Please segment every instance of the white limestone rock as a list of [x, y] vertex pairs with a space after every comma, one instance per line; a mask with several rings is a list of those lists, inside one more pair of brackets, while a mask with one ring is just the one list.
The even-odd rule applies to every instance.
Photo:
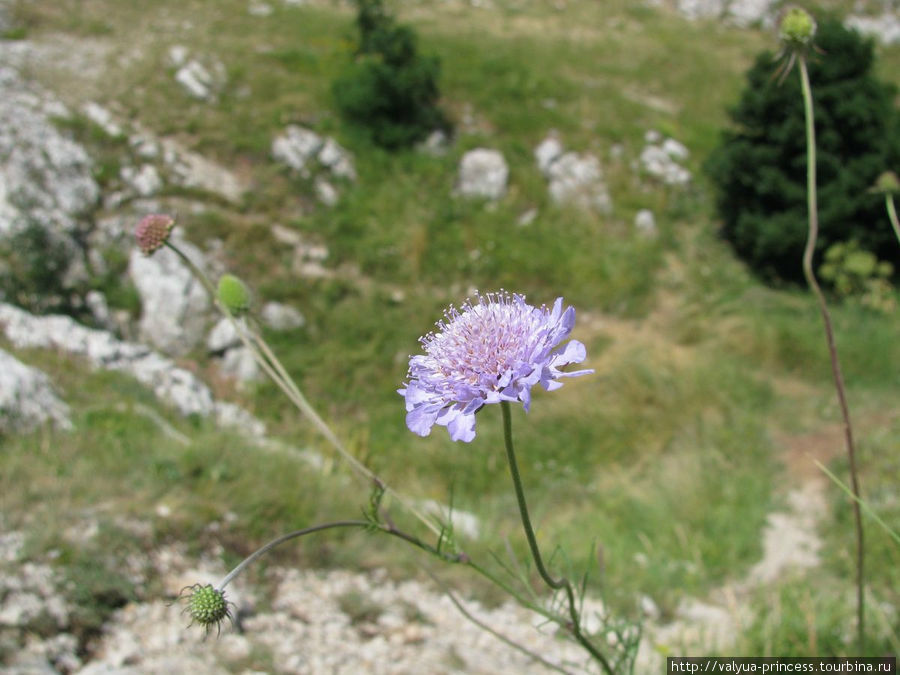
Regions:
[[662, 149], [673, 161], [684, 162], [689, 156], [689, 151], [683, 144], [671, 138], [666, 138], [661, 145]]
[[109, 136], [115, 138], [121, 136], [123, 133], [122, 127], [115, 121], [111, 113], [106, 108], [92, 101], [82, 105], [82, 112], [89, 120], [98, 126]]
[[312, 174], [308, 163], [320, 152], [325, 142], [319, 135], [312, 131], [296, 125], [289, 125], [283, 134], [275, 138], [272, 145], [272, 156], [277, 160], [282, 162], [305, 178]]
[[760, 25], [766, 28], [773, 26], [776, 18], [778, 9], [775, 0], [731, 0], [728, 4], [726, 21], [739, 27], [749, 27], [755, 25]]
[[141, 197], [147, 197], [156, 194], [163, 187], [163, 182], [155, 166], [148, 164], [143, 164], [138, 168], [127, 166], [123, 167], [120, 171], [120, 176], [125, 183]]
[[483, 148], [476, 148], [465, 153], [460, 161], [457, 184], [457, 191], [461, 196], [495, 200], [499, 199], [505, 194], [509, 172], [508, 166], [501, 152], [495, 150]]
[[646, 236], [652, 236], [656, 234], [657, 230], [654, 214], [650, 209], [642, 209], [636, 214], [634, 222], [636, 229], [642, 234]]
[[[202, 338], [210, 309], [210, 300], [204, 288], [184, 262], [171, 250], [164, 247], [151, 256], [145, 256], [136, 248], [132, 249], [129, 264], [129, 273], [141, 298], [142, 310], [139, 326], [140, 337], [169, 355], [183, 355], [197, 345]], [[181, 240], [177, 242], [180, 250], [202, 270], [206, 267], [202, 253], [188, 242]], [[172, 235], [177, 238], [177, 229]]]
[[189, 51], [187, 47], [183, 45], [173, 45], [169, 47], [168, 54], [169, 63], [176, 68], [185, 65], [188, 59]]
[[547, 177], [549, 173], [550, 167], [555, 161], [561, 157], [564, 151], [561, 141], [555, 133], [551, 132], [534, 150], [534, 154], [537, 165], [542, 174]]
[[314, 190], [319, 201], [325, 205], [330, 207], [336, 205], [340, 196], [338, 191], [331, 182], [319, 176], [314, 182]]
[[645, 136], [647, 144], [642, 151], [639, 159], [640, 165], [644, 172], [660, 180], [666, 185], [684, 186], [690, 183], [692, 178], [690, 171], [681, 165], [689, 156], [689, 151], [682, 143], [668, 137], [660, 142], [661, 136], [656, 132], [650, 131]]
[[551, 198], [558, 204], [571, 204], [584, 209], [591, 209], [608, 214], [612, 209], [612, 202], [604, 180], [601, 166], [597, 157], [589, 153], [581, 154], [567, 152], [550, 164], [547, 173]]
[[845, 25], [856, 30], [865, 35], [873, 37], [883, 44], [888, 45], [900, 44], [900, 13], [893, 11], [886, 11], [878, 16], [872, 16], [852, 15], [846, 19]]
[[278, 302], [270, 301], [265, 304], [261, 311], [261, 318], [264, 324], [270, 328], [277, 331], [288, 331], [297, 329], [303, 327], [306, 322], [305, 317], [296, 309], [292, 307]]
[[214, 353], [223, 353], [227, 350], [241, 345], [241, 340], [231, 320], [224, 316], [218, 321], [210, 332], [207, 339], [206, 345], [209, 352]]
[[176, 81], [180, 84], [187, 94], [196, 99], [204, 101], [210, 101], [215, 99], [225, 80], [225, 70], [223, 65], [217, 62], [208, 68], [195, 58], [188, 61], [178, 69], [175, 75]]
[[326, 138], [319, 151], [317, 157], [322, 166], [328, 169], [334, 177], [353, 181], [357, 178], [352, 155], [332, 138]]
[[236, 430], [246, 437], [265, 441], [266, 429], [265, 423], [260, 420], [243, 408], [233, 403], [225, 401], [215, 401], [214, 406], [214, 417], [218, 426], [224, 428], [228, 428]]
[[724, 0], [678, 0], [676, 7], [679, 13], [689, 19], [694, 20], [704, 18], [716, 18], [720, 16], [724, 10], [725, 5]]
[[273, 11], [273, 9], [271, 5], [259, 0], [251, 0], [247, 10], [249, 15], [259, 17], [267, 17], [271, 15]]
[[539, 213], [537, 208], [530, 208], [521, 214], [517, 220], [517, 225], [524, 227], [528, 226], [535, 221], [539, 214]]
[[780, 3], [775, 0], [678, 0], [676, 4], [677, 11], [690, 20], [707, 19], [720, 19], [732, 25], [743, 27], [758, 25], [765, 27], [771, 27], [774, 23]]
[[221, 372], [227, 376], [231, 377], [240, 382], [247, 382], [259, 380], [261, 377], [261, 371], [259, 365], [250, 351], [245, 346], [240, 346], [226, 351], [221, 363]]
[[101, 326], [107, 329], [114, 327], [115, 323], [110, 312], [106, 296], [101, 292], [97, 290], [91, 290], [85, 294], [85, 304], [96, 322]]
[[201, 190], [215, 194], [233, 203], [239, 202], [245, 191], [245, 184], [231, 172], [217, 163], [183, 147], [172, 139], [163, 139], [158, 143], [161, 147], [164, 161], [170, 172], [172, 179], [180, 186]]
[[157, 397], [171, 405], [183, 415], [214, 416], [220, 425], [237, 427], [249, 434], [260, 438], [265, 432], [264, 424], [246, 411], [232, 404], [214, 400], [208, 387], [192, 373], [144, 345], [120, 340], [108, 332], [84, 327], [69, 317], [60, 315], [34, 316], [12, 305], [0, 303], [0, 330], [16, 348], [40, 348], [51, 349], [86, 358], [92, 367], [119, 371], [130, 375], [152, 390]]
[[0, 236], [19, 228], [26, 222], [34, 223], [61, 236], [70, 237], [79, 229], [79, 216], [98, 204], [99, 188], [93, 177], [91, 160], [84, 148], [60, 133], [51, 118], [70, 116], [69, 111], [52, 95], [22, 81], [13, 69], [0, 66]]
[[7, 352], [0, 348], [0, 432], [27, 432], [49, 421], [53, 423], [59, 428], [68, 429], [72, 427], [68, 407], [55, 393], [48, 377], [42, 371], [24, 364]]

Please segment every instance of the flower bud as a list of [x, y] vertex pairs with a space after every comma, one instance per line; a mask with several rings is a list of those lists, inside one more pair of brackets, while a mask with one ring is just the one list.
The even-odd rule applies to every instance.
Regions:
[[885, 171], [880, 175], [872, 189], [873, 192], [885, 194], [900, 193], [900, 178], [892, 171]]
[[233, 314], [240, 314], [248, 310], [250, 306], [250, 294], [245, 284], [236, 276], [229, 274], [224, 274], [219, 280], [217, 293], [219, 302]]
[[812, 16], [804, 9], [797, 7], [791, 7], [784, 15], [781, 21], [779, 29], [779, 38], [789, 46], [798, 47], [805, 47], [810, 44], [814, 36], [816, 29], [816, 23]]
[[160, 214], [154, 214], [146, 216], [140, 220], [135, 230], [135, 235], [137, 243], [140, 249], [145, 255], [149, 256], [163, 245], [167, 240], [175, 224], [174, 219], [168, 215]]

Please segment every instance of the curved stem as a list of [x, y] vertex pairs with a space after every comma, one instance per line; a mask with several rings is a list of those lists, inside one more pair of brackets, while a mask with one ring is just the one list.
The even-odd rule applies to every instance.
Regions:
[[798, 59], [805, 113], [807, 150], [807, 189], [809, 232], [803, 257], [803, 272], [809, 285], [817, 300], [823, 321], [836, 391], [843, 419], [845, 439], [849, 462], [853, 497], [852, 503], [856, 533], [857, 636], [859, 652], [864, 654], [864, 559], [862, 518], [859, 504], [860, 492], [852, 427], [843, 377], [837, 352], [831, 319], [824, 296], [814, 274], [812, 262], [818, 233], [818, 222], [816, 180], [816, 147], [813, 104], [811, 89], [805, 55], [801, 54]]
[[[442, 552], [414, 536], [397, 529], [392, 525], [381, 525], [365, 520], [342, 520], [316, 525], [291, 532], [270, 541], [246, 558], [224, 577], [216, 588], [221, 591], [249, 566], [268, 552], [286, 542], [310, 534], [338, 528], [372, 528], [398, 538], [447, 562], [466, 564], [508, 592], [525, 606], [544, 615], [549, 619], [556, 618], [542, 608], [531, 605], [522, 599], [514, 589], [509, 588], [486, 570], [471, 561], [465, 553], [451, 555]], [[545, 659], [538, 654], [511, 639], [477, 618], [468, 611], [449, 589], [431, 571], [425, 570], [462, 614], [476, 625], [511, 647], [521, 652], [550, 669], [563, 673], [569, 673], [559, 666]]]
[[346, 447], [304, 396], [281, 363], [262, 338], [248, 330], [244, 325], [240, 323], [228, 308], [218, 301], [217, 293], [203, 271], [174, 244], [167, 241], [166, 246], [175, 252], [185, 263], [208, 292], [218, 308], [231, 322], [243, 344], [266, 373], [288, 398], [312, 423], [317, 430], [355, 471], [368, 480], [376, 484], [411, 513], [435, 534], [440, 535], [440, 529], [420, 511], [389, 486], [379, 477], [359, 461]]
[[527, 541], [538, 572], [545, 583], [553, 590], [565, 590], [571, 622], [567, 627], [578, 642], [599, 662], [606, 672], [612, 674], [614, 671], [605, 657], [581, 632], [581, 624], [573, 588], [569, 580], [564, 577], [557, 579], [553, 578], [545, 567], [530, 518], [515, 454], [512, 437], [510, 405], [508, 401], [501, 401], [505, 444], [508, 461], [516, 495], [520, 514]]
[[536, 538], [530, 518], [512, 441], [510, 405], [507, 401], [501, 401], [503, 419], [505, 443], [508, 461], [516, 495], [520, 514], [528, 544], [537, 569], [544, 582], [551, 588], [558, 590], [563, 588], [565, 584], [565, 579], [555, 579], [550, 575], [545, 566], [537, 543]]
[[886, 205], [890, 222], [897, 237], [900, 243], [900, 222], [898, 222], [898, 217], [894, 202], [893, 195], [889, 192], [886, 196]]
[[259, 558], [274, 548], [290, 540], [314, 533], [330, 529], [348, 527], [368, 527], [371, 523], [361, 520], [345, 520], [326, 523], [294, 531], [279, 537], [269, 542], [254, 552], [240, 563], [224, 577], [217, 587], [220, 590], [224, 590], [227, 585], [245, 569]]

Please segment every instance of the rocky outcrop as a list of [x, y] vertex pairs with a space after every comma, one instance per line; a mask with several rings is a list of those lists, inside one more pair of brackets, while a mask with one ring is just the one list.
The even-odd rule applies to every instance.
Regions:
[[692, 177], [690, 172], [681, 164], [689, 157], [689, 152], [683, 144], [671, 138], [664, 138], [657, 131], [651, 130], [645, 134], [645, 146], [639, 158], [640, 168], [647, 174], [667, 185], [684, 186], [690, 183]]
[[465, 197], [484, 198], [491, 200], [498, 200], [505, 194], [509, 174], [509, 170], [504, 157], [500, 151], [484, 148], [476, 148], [465, 153], [460, 161], [456, 189], [458, 194]]
[[49, 421], [61, 428], [71, 428], [68, 406], [58, 398], [48, 377], [42, 371], [24, 364], [7, 352], [0, 348], [0, 433], [26, 432]]
[[47, 233], [49, 241], [67, 253], [68, 267], [58, 271], [63, 284], [68, 285], [84, 276], [83, 254], [78, 242], [80, 231], [85, 229], [85, 215], [95, 208], [100, 196], [99, 188], [92, 175], [92, 162], [84, 148], [63, 135], [53, 122], [53, 118], [68, 117], [69, 111], [52, 95], [24, 82], [12, 68], [0, 66], [0, 238], [29, 227], [37, 227]]
[[728, 23], [741, 27], [748, 27], [756, 25], [767, 27], [774, 25], [779, 4], [776, 0], [677, 0], [676, 5], [677, 11], [689, 19], [720, 19]]
[[881, 15], [875, 16], [852, 15], [846, 19], [845, 24], [865, 35], [873, 37], [883, 44], [891, 45], [900, 44], [900, 13], [896, 11], [885, 11]]
[[108, 332], [85, 327], [66, 316], [56, 315], [37, 317], [11, 305], [0, 303], [0, 330], [16, 348], [36, 348], [53, 349], [86, 359], [92, 367], [120, 371], [132, 376], [152, 390], [157, 397], [171, 405], [183, 415], [195, 414], [216, 419], [220, 425], [239, 428], [246, 436], [261, 438], [266, 433], [263, 423], [233, 404], [215, 400], [207, 386], [192, 373], [144, 345], [120, 340]]
[[308, 179], [314, 178], [314, 189], [319, 201], [328, 206], [334, 205], [339, 199], [339, 190], [333, 181], [354, 182], [357, 176], [352, 157], [348, 151], [332, 138], [321, 136], [313, 131], [297, 125], [289, 125], [284, 132], [273, 140], [271, 152], [274, 159], [286, 165], [301, 178]]
[[600, 163], [597, 157], [589, 153], [581, 154], [569, 152], [562, 155], [550, 165], [547, 174], [549, 182], [549, 193], [554, 202], [561, 204], [571, 204], [584, 209], [593, 209], [603, 213], [609, 213], [613, 206], [604, 180]]
[[27, 220], [59, 233], [70, 235], [79, 229], [78, 215], [93, 209], [99, 198], [99, 188], [92, 175], [92, 162], [84, 148], [64, 136], [52, 122], [52, 117], [69, 117], [69, 111], [50, 94], [25, 84], [12, 69], [0, 67], [0, 235]]
[[273, 330], [282, 331], [288, 331], [297, 329], [303, 327], [306, 322], [305, 317], [295, 308], [278, 302], [270, 301], [265, 304], [261, 310], [260, 317], [264, 324]]
[[[135, 247], [130, 254], [129, 273], [141, 298], [142, 310], [139, 328], [141, 338], [166, 353], [172, 355], [184, 355], [201, 341], [209, 316], [211, 305], [206, 291], [185, 263], [170, 248], [162, 248], [150, 256], [145, 256]], [[206, 267], [202, 253], [188, 242], [178, 239], [178, 247], [190, 260], [202, 270]], [[177, 229], [172, 236], [179, 237]]]
[[646, 236], [654, 236], [657, 232], [657, 227], [653, 211], [646, 209], [641, 209], [635, 216], [634, 222], [635, 228], [637, 231]]
[[548, 181], [548, 189], [552, 200], [559, 205], [572, 205], [582, 209], [609, 213], [612, 208], [612, 203], [599, 159], [594, 154], [584, 153], [566, 152], [558, 136], [552, 131], [533, 151], [538, 168]]
[[103, 196], [105, 205], [114, 208], [128, 199], [149, 197], [158, 194], [165, 186], [175, 186], [207, 192], [232, 203], [239, 203], [246, 189], [245, 183], [232, 172], [208, 158], [190, 150], [171, 138], [159, 138], [136, 123], [117, 118], [111, 111], [95, 102], [89, 102], [82, 107], [81, 112], [111, 138], [126, 138], [130, 151], [123, 154], [119, 177], [122, 185]]
[[224, 65], [218, 60], [201, 59], [197, 57], [189, 58], [189, 51], [186, 47], [179, 45], [173, 45], [169, 51], [169, 62], [176, 68], [175, 80], [190, 97], [203, 101], [214, 101], [218, 96], [226, 81], [226, 73]]

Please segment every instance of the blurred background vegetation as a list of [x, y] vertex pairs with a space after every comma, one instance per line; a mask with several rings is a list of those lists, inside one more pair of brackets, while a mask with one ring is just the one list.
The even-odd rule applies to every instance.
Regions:
[[[235, 170], [254, 186], [236, 209], [209, 198], [202, 210], [178, 218], [189, 240], [223, 239], [228, 266], [262, 297], [299, 306], [307, 319], [305, 328], [266, 336], [296, 380], [355, 453], [402, 493], [478, 514], [483, 535], [461, 545], [480, 557], [505, 545], [525, 554], [502, 450], [499, 410], [484, 409], [474, 444], [454, 444], [441, 432], [422, 440], [405, 429], [400, 387], [409, 356], [449, 302], [459, 303], [474, 289], [509, 288], [540, 304], [561, 295], [579, 311], [574, 337], [585, 342], [594, 376], [573, 381], [552, 395], [538, 394], [529, 416], [516, 410], [514, 424], [525, 480], [542, 544], [567, 550], [576, 562], [602, 548], [602, 567], [590, 585], [624, 615], [637, 615], [640, 596], [652, 597], [665, 621], [683, 600], [744, 577], [761, 555], [766, 514], [785, 506], [788, 492], [818, 475], [807, 470], [815, 456], [846, 477], [837, 409], [818, 311], [802, 288], [765, 284], [738, 258], [719, 233], [727, 203], [715, 203], [717, 176], [700, 170], [732, 123], [728, 113], [741, 99], [747, 69], [775, 42], [771, 32], [682, 19], [669, 10], [632, 2], [571, 0], [561, 8], [538, 0], [496, 1], [488, 10], [454, 2], [389, 3], [399, 22], [414, 28], [419, 51], [439, 64], [440, 113], [457, 131], [445, 154], [434, 155], [373, 136], [341, 120], [339, 86], [357, 49], [354, 7], [341, 3], [275, 4], [269, 17], [249, 16], [245, 0], [159, 0], [143, 4], [111, 0], [38, 0], [19, 4], [23, 37], [40, 40], [61, 34], [111, 45], [104, 78], [72, 79], [45, 62], [31, 73], [73, 105], [92, 99]], [[109, 527], [117, 547], [148, 551], [161, 541], [185, 541], [198, 552], [217, 542], [229, 564], [273, 536], [320, 520], [357, 516], [365, 500], [346, 468], [330, 461], [322, 470], [259, 450], [201, 420], [179, 418], [128, 378], [88, 370], [53, 353], [31, 352], [20, 356], [50, 373], [73, 408], [74, 432], [43, 431], [3, 439], [0, 493], [8, 525], [40, 521], [28, 546], [34, 556], [60, 546], [58, 534], [87, 511], [110, 522], [122, 512], [153, 524], [142, 537]], [[744, 653], [792, 654], [852, 652], [852, 534], [849, 505], [838, 489], [828, 485], [820, 568], [758, 589], [749, 599], [755, 617], [741, 637]], [[899, 316], [847, 300], [832, 309], [857, 429], [864, 496], [888, 523], [900, 518]], [[353, 153], [359, 178], [331, 209], [315, 205], [312, 186], [271, 161], [271, 139], [293, 122], [336, 137]], [[532, 152], [553, 128], [568, 148], [601, 157], [614, 208], [608, 215], [553, 204]], [[337, 533], [277, 552], [273, 559], [299, 566], [387, 566], [397, 575], [414, 573], [420, 558], [388, 541]], [[900, 550], [871, 525], [868, 541], [872, 654], [897, 653]], [[242, 390], [218, 381], [217, 393], [239, 402], [267, 422], [272, 435], [331, 457], [325, 445], [271, 384]], [[478, 146], [500, 149], [510, 166], [509, 190], [495, 203], [462, 200], [452, 193], [461, 154]], [[215, 103], [194, 101], [177, 86], [165, 55], [172, 43], [215, 56], [225, 64], [228, 83]], [[686, 144], [694, 178], [687, 188], [666, 186], [634, 167], [651, 128]], [[328, 247], [328, 278], [296, 278], [289, 252], [269, 234], [276, 223]], [[886, 83], [900, 84], [900, 47], [874, 47], [873, 74]], [[175, 442], [122, 401], [149, 406], [191, 439], [187, 447]], [[657, 235], [646, 237], [632, 226], [637, 211], [655, 213]], [[82, 132], [79, 139], [111, 163], [119, 149]], [[63, 555], [74, 575], [84, 574], [83, 551]], [[492, 601], [491, 591], [461, 575], [454, 581]], [[799, 83], [790, 76], [778, 91], [799, 102]], [[890, 234], [887, 216], [865, 224]], [[537, 218], [522, 226], [519, 217], [534, 208]], [[234, 514], [216, 533], [206, 526]], [[851, 3], [830, 2], [826, 9], [846, 10]], [[203, 372], [205, 356], [188, 361]]]

